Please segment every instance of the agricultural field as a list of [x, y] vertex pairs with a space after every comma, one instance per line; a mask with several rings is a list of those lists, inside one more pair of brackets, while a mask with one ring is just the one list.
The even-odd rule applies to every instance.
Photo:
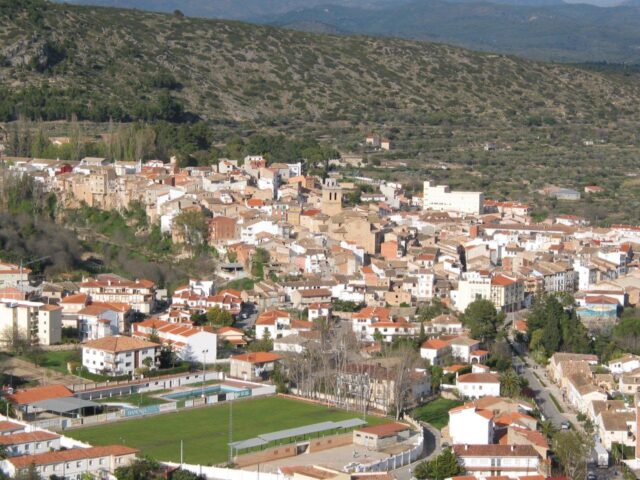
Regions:
[[[213, 465], [223, 463], [228, 459], [229, 418], [230, 402], [211, 407], [199, 408], [133, 420], [128, 420], [100, 426], [67, 431], [67, 436], [96, 445], [120, 443], [140, 449], [143, 454], [164, 461], [180, 461], [180, 442], [183, 441], [184, 451], [184, 459], [186, 463]], [[359, 417], [357, 412], [340, 410], [280, 397], [265, 398], [237, 401], [233, 402], [233, 441], [251, 438], [257, 435], [326, 421], [336, 421]], [[385, 423], [388, 419], [376, 417], [367, 417], [370, 424]]]

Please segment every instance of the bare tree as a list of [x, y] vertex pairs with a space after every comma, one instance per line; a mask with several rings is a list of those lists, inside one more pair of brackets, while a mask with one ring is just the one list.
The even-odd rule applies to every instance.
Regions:
[[403, 346], [396, 350], [390, 350], [387, 355], [395, 360], [395, 366], [391, 370], [394, 376], [389, 380], [393, 383], [391, 385], [392, 403], [394, 407], [396, 419], [400, 418], [410, 399], [411, 386], [413, 373], [419, 361], [419, 357], [416, 351], [408, 346]]

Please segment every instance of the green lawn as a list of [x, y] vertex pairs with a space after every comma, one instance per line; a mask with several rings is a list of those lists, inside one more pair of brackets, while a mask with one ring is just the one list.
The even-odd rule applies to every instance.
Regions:
[[[180, 441], [184, 440], [184, 459], [185, 463], [206, 464], [217, 464], [225, 462], [228, 457], [228, 437], [229, 403], [209, 407], [187, 410], [133, 420], [128, 420], [100, 426], [67, 431], [68, 436], [97, 445], [121, 443], [138, 448], [145, 454], [162, 461], [180, 461]], [[260, 434], [332, 420], [337, 421], [361, 416], [357, 412], [334, 409], [281, 397], [269, 397], [233, 402], [233, 441], [251, 438]], [[368, 421], [373, 424], [386, 423], [388, 419], [369, 416]]]
[[[67, 367], [67, 362], [73, 361], [76, 362], [81, 362], [81, 355], [78, 349], [73, 350], [59, 351], [49, 351], [43, 352], [41, 360], [39, 360], [40, 366], [54, 370], [64, 374], [68, 374]], [[26, 358], [27, 361], [33, 361], [27, 358]]]
[[448, 411], [451, 409], [463, 404], [463, 402], [456, 400], [451, 400], [443, 398], [439, 398], [435, 400], [415, 409], [412, 413], [413, 417], [428, 423], [438, 429], [441, 429], [448, 424], [449, 418]]

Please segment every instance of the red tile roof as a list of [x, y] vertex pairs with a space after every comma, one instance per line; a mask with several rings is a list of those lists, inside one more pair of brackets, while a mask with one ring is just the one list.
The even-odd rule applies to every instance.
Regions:
[[529, 445], [510, 445], [488, 444], [486, 445], [479, 444], [475, 445], [453, 445], [454, 453], [459, 457], [471, 456], [480, 457], [535, 457], [539, 456], [533, 446]]
[[53, 440], [61, 436], [50, 432], [40, 431], [34, 431], [32, 432], [25, 432], [17, 433], [6, 435], [0, 435], [0, 445], [15, 445], [24, 443]]
[[119, 352], [157, 347], [161, 346], [155, 343], [146, 341], [141, 339], [117, 335], [119, 336], [110, 336], [86, 342], [81, 346], [88, 348], [93, 348], [98, 350], [102, 350], [115, 353]]
[[111, 445], [109, 446], [102, 446], [86, 448], [76, 448], [43, 453], [34, 455], [26, 455], [17, 457], [13, 457], [8, 459], [16, 468], [23, 468], [28, 467], [33, 464], [37, 466], [53, 464], [84, 459], [111, 456], [119, 456], [139, 453], [138, 449], [133, 448], [122, 445]]
[[33, 403], [44, 400], [69, 397], [73, 396], [73, 392], [63, 385], [57, 384], [55, 385], [41, 386], [15, 392], [12, 394], [7, 396], [11, 402], [20, 405], [24, 405]]
[[494, 374], [490, 373], [467, 373], [469, 374], [460, 375], [457, 380], [458, 383], [499, 383], [500, 381], [498, 376]]
[[282, 357], [276, 353], [270, 352], [253, 352], [239, 355], [231, 357], [231, 360], [247, 362], [253, 364], [273, 362], [281, 359]]
[[425, 341], [421, 346], [422, 349], [430, 349], [439, 350], [450, 346], [449, 342], [436, 338], [432, 338]]
[[366, 427], [357, 429], [358, 432], [362, 432], [378, 436], [380, 438], [384, 438], [394, 436], [400, 432], [405, 431], [411, 429], [408, 425], [397, 422], [393, 422], [384, 424], [371, 426]]

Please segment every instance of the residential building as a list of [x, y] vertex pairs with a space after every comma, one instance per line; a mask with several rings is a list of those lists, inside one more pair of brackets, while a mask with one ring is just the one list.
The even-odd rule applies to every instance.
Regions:
[[67, 480], [76, 480], [87, 474], [103, 477], [109, 474], [113, 474], [117, 468], [127, 466], [135, 460], [138, 449], [120, 445], [106, 446], [60, 450], [43, 453], [7, 458], [0, 463], [3, 472], [13, 477], [34, 468], [38, 476], [42, 478], [48, 478], [53, 476]]
[[505, 445], [454, 445], [453, 450], [460, 463], [468, 475], [503, 477], [517, 477], [525, 475], [532, 475], [542, 472], [541, 457], [532, 445]]
[[494, 416], [492, 412], [488, 410], [479, 408], [472, 404], [470, 405], [464, 405], [449, 410], [449, 435], [454, 445], [487, 445], [493, 443]]
[[21, 337], [33, 343], [43, 345], [53, 345], [61, 342], [62, 316], [62, 309], [58, 306], [36, 302], [2, 299], [0, 303], [0, 333], [7, 338], [16, 338]]
[[155, 343], [137, 338], [116, 335], [86, 342], [82, 346], [82, 366], [92, 373], [113, 376], [133, 375], [137, 369], [146, 368], [157, 368], [160, 345]]
[[486, 396], [500, 396], [500, 380], [498, 375], [491, 373], [467, 373], [469, 374], [459, 375], [456, 380], [456, 386], [461, 396], [469, 398], [478, 398]]
[[265, 380], [274, 369], [276, 364], [282, 357], [278, 354], [271, 352], [254, 352], [230, 357], [230, 377], [237, 378], [247, 381], [254, 381]]
[[132, 309], [141, 313], [149, 314], [154, 311], [156, 302], [155, 287], [155, 283], [149, 280], [142, 279], [128, 280], [113, 274], [104, 274], [92, 279], [86, 279], [80, 285], [80, 293], [84, 293], [90, 296], [93, 301], [108, 303], [123, 303], [131, 305]]
[[154, 335], [158, 337], [163, 345], [170, 346], [181, 360], [193, 363], [213, 363], [217, 357], [217, 348], [218, 338], [212, 327], [208, 326], [195, 327], [188, 323], [171, 323], [152, 318], [134, 324], [132, 337], [148, 340]]

